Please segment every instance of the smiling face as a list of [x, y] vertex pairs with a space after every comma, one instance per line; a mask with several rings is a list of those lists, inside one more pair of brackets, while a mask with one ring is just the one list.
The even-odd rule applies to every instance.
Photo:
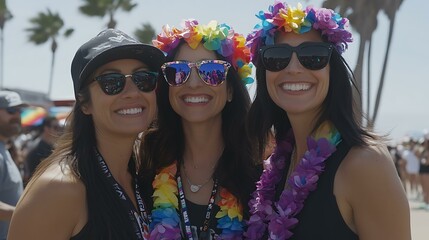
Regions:
[[[130, 77], [127, 77], [124, 89], [119, 93], [115, 95], [106, 95], [102, 90], [99, 84], [95, 81], [89, 85], [89, 89], [91, 98], [89, 103], [82, 107], [83, 112], [92, 116], [97, 136], [117, 136], [122, 135], [135, 137], [139, 133], [146, 129], [153, 120], [156, 112], [156, 98], [155, 91], [147, 92], [143, 92], [139, 90]], [[100, 67], [95, 71], [94, 76], [97, 76], [108, 73], [120, 73], [125, 75], [132, 74], [137, 71], [145, 70], [149, 70], [146, 64], [134, 59], [123, 59], [110, 62]]]
[[[214, 120], [221, 121], [221, 113], [226, 103], [228, 96], [227, 83], [225, 82], [218, 86], [210, 86], [204, 83], [200, 78], [195, 67], [191, 68], [191, 74], [185, 84], [178, 86], [169, 86], [169, 101], [174, 111], [181, 116], [183, 122], [202, 122]], [[183, 61], [196, 62], [202, 60], [210, 60], [217, 59], [216, 54], [212, 51], [205, 49], [201, 44], [195, 49], [190, 48], [188, 44], [182, 44], [179, 48], [174, 60], [177, 61], [181, 60]]]
[[[289, 116], [296, 114], [305, 114], [311, 117], [316, 117], [320, 110], [323, 102], [327, 95], [329, 87], [329, 64], [321, 70], [309, 70], [302, 66], [294, 52], [291, 60], [286, 68], [278, 72], [274, 72], [266, 71], [266, 81], [268, 93], [273, 101], [281, 108], [287, 112]], [[303, 34], [287, 33], [280, 32], [276, 38], [276, 44], [288, 44], [291, 46], [297, 46], [304, 42], [323, 42], [318, 32], [313, 30]]]

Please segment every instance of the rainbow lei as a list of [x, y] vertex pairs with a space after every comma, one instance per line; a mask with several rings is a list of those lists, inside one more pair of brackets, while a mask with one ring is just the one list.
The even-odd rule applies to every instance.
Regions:
[[235, 32], [231, 27], [226, 24], [219, 24], [215, 21], [211, 21], [206, 25], [200, 25], [197, 20], [191, 19], [186, 19], [183, 24], [183, 29], [171, 28], [167, 25], [163, 25], [161, 33], [157, 35], [157, 39], [153, 41], [153, 45], [168, 54], [177, 47], [182, 39], [193, 49], [196, 49], [201, 42], [207, 50], [215, 51], [227, 59], [237, 71], [242, 81], [246, 84], [253, 83], [253, 78], [251, 76], [253, 66], [250, 62], [250, 50], [246, 45], [246, 40], [244, 36]]
[[[173, 162], [173, 164], [161, 170], [155, 177], [153, 184], [155, 190], [153, 195], [154, 201], [154, 208], [152, 211], [152, 216], [150, 240], [167, 239], [173, 240], [176, 239], [181, 239], [179, 208], [178, 191], [176, 176], [177, 170], [177, 164]], [[242, 239], [243, 229], [243, 224], [242, 207], [238, 203], [237, 199], [230, 192], [221, 187], [220, 194], [221, 199], [218, 204], [220, 211], [216, 214], [217, 222], [217, 227], [223, 231], [217, 239], [228, 240]]]
[[324, 8], [317, 8], [309, 6], [303, 11], [302, 6], [299, 2], [296, 8], [290, 6], [285, 3], [280, 2], [276, 0], [273, 5], [269, 5], [269, 11], [265, 12], [261, 11], [255, 16], [263, 21], [256, 25], [251, 33], [247, 37], [247, 45], [251, 48], [252, 62], [256, 65], [259, 49], [266, 45], [273, 45], [275, 33], [278, 31], [289, 32], [300, 34], [310, 31], [312, 28], [319, 31], [326, 40], [334, 45], [340, 54], [344, 52], [347, 48], [349, 43], [353, 42], [352, 34], [348, 29], [349, 23], [348, 19], [342, 17], [337, 13], [330, 9]]
[[307, 145], [308, 149], [299, 163], [288, 179], [288, 187], [282, 193], [278, 202], [274, 202], [276, 186], [280, 181], [282, 174], [285, 174], [285, 163], [286, 159], [290, 159], [294, 142], [292, 130], [288, 133], [286, 139], [277, 142], [276, 149], [269, 159], [266, 160], [266, 167], [260, 179], [257, 183], [257, 189], [253, 194], [253, 198], [249, 203], [251, 216], [248, 222], [248, 228], [244, 236], [248, 239], [262, 239], [267, 230], [269, 239], [289, 239], [293, 234], [290, 230], [298, 224], [296, 216], [303, 208], [305, 199], [308, 197], [309, 193], [317, 188], [317, 183], [320, 174], [324, 171], [325, 161], [332, 153], [336, 151], [336, 146], [341, 140], [340, 134], [331, 123], [326, 122], [319, 127], [313, 137], [307, 137]]

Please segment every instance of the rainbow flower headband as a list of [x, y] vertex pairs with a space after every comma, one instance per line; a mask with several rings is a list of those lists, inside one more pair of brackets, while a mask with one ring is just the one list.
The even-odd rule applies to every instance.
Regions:
[[198, 21], [193, 19], [184, 20], [183, 29], [171, 28], [167, 25], [163, 26], [163, 29], [161, 33], [157, 35], [157, 39], [153, 41], [153, 45], [168, 54], [177, 47], [182, 39], [193, 49], [196, 49], [201, 42], [205, 48], [209, 50], [215, 51], [227, 59], [237, 71], [240, 77], [245, 84], [250, 84], [255, 80], [251, 77], [252, 69], [252, 65], [250, 62], [250, 49], [246, 46], [244, 36], [235, 32], [231, 27], [226, 24], [219, 24], [215, 21], [211, 21], [206, 25], [199, 25]]
[[276, 31], [293, 32], [300, 34], [310, 31], [312, 28], [319, 31], [326, 40], [334, 45], [340, 54], [344, 52], [347, 48], [349, 43], [353, 41], [351, 32], [347, 29], [349, 24], [347, 18], [343, 18], [337, 13], [330, 9], [322, 8], [315, 8], [310, 6], [303, 10], [301, 5], [299, 2], [296, 8], [290, 6], [285, 3], [280, 2], [276, 0], [273, 5], [269, 5], [269, 11], [265, 12], [261, 11], [255, 16], [263, 21], [261, 23], [256, 25], [252, 32], [247, 36], [247, 46], [251, 47], [252, 61], [254, 64], [257, 62], [258, 52], [261, 47], [265, 45], [273, 45]]

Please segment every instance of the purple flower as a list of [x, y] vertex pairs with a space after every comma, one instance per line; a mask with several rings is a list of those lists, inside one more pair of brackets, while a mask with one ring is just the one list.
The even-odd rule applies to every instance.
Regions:
[[176, 228], [168, 225], [158, 224], [155, 229], [152, 230], [149, 240], [159, 240], [168, 239], [173, 240], [175, 239], [180, 240], [181, 238], [180, 228]]
[[315, 14], [316, 21], [313, 25], [313, 28], [317, 30], [322, 29], [333, 29], [338, 28], [338, 26], [337, 22], [333, 18], [333, 14], [334, 14], [333, 10], [324, 8], [320, 8]]
[[268, 229], [270, 234], [270, 238], [273, 239], [277, 239], [281, 240], [290, 238], [292, 236], [292, 232], [289, 229], [293, 228], [298, 222], [299, 221], [295, 218], [280, 217], [276, 219], [274, 220], [276, 221], [271, 221], [268, 226]]
[[280, 196], [278, 202], [274, 203], [274, 199], [276, 186], [284, 173], [285, 161], [290, 159], [293, 144], [294, 144], [293, 134], [291, 131], [286, 135], [286, 139], [278, 141], [275, 151], [269, 159], [268, 169], [264, 170], [259, 182], [258, 181], [256, 191], [252, 194], [253, 198], [249, 203], [251, 216], [248, 222], [248, 228], [244, 235], [247, 239], [261, 239], [265, 234], [266, 229], [268, 228], [268, 234], [270, 239], [289, 239], [292, 235], [291, 229], [298, 224], [298, 220], [294, 217], [304, 208], [304, 202], [310, 193], [316, 189], [319, 176], [324, 171], [324, 165], [326, 160], [336, 149], [335, 145], [341, 141], [339, 134], [335, 128], [332, 128], [327, 137], [323, 137], [316, 140], [310, 136], [307, 140], [307, 147], [308, 149], [294, 171], [292, 172], [287, 181], [288, 185]]

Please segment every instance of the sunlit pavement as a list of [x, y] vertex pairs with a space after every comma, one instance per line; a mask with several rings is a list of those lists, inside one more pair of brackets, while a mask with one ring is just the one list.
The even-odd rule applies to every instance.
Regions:
[[409, 203], [410, 203], [411, 213], [411, 223], [412, 239], [415, 240], [429, 240], [429, 209], [425, 209], [421, 207], [424, 205], [420, 201], [410, 200]]

